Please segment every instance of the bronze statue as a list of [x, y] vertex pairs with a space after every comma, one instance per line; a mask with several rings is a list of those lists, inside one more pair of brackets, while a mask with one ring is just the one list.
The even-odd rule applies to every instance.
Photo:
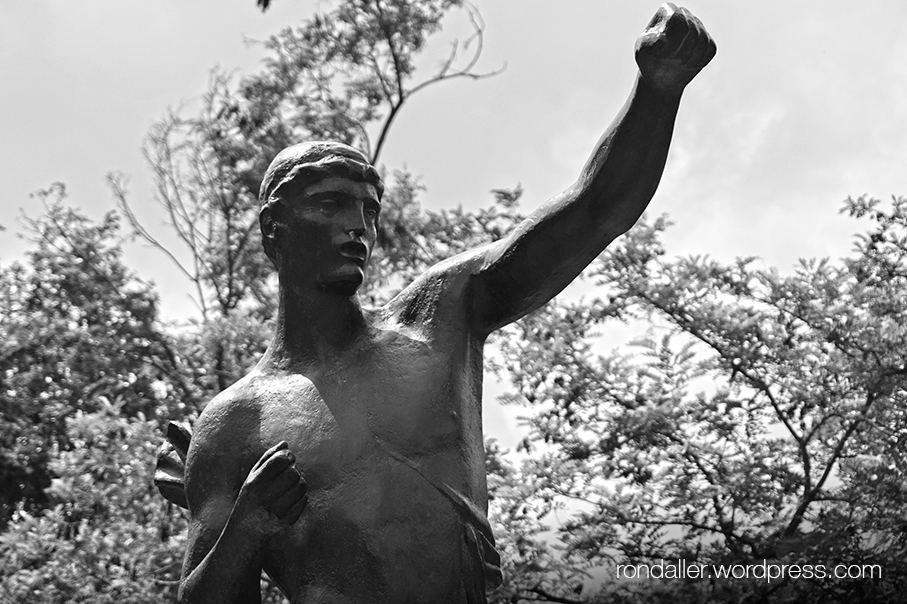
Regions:
[[562, 290], [615, 238], [634, 225], [654, 193], [663, 171], [682, 90], [715, 54], [715, 45], [699, 21], [685, 9], [662, 5], [635, 47], [639, 74], [629, 100], [599, 142], [576, 183], [538, 209], [506, 238], [436, 264], [381, 309], [363, 309], [357, 295], [375, 243], [383, 186], [379, 175], [359, 151], [338, 143], [306, 143], [285, 149], [274, 159], [262, 183], [260, 220], [265, 249], [279, 273], [277, 332], [262, 359], [249, 374], [216, 397], [203, 411], [191, 436], [172, 429], [174, 447], [161, 458], [158, 479], [164, 495], [190, 509], [189, 541], [180, 589], [180, 602], [259, 603], [259, 575], [264, 568], [294, 604], [433, 603], [481, 603], [502, 578], [488, 520], [481, 410], [484, 341], [491, 332], [540, 307]]

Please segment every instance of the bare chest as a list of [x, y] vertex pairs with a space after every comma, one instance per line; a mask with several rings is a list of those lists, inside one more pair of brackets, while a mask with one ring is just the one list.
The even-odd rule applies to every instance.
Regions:
[[302, 462], [314, 464], [310, 470], [331, 482], [351, 464], [361, 472], [378, 450], [428, 462], [437, 457], [462, 457], [464, 448], [474, 448], [475, 443], [481, 444], [481, 360], [476, 361], [463, 345], [457, 346], [450, 342], [430, 343], [394, 334], [309, 371], [301, 371], [269, 378], [262, 402], [262, 438], [264, 446], [286, 440]]
[[[431, 576], [443, 594], [456, 589], [460, 551], [455, 546], [462, 538], [456, 503], [442, 489], [453, 488], [484, 506], [484, 476], [480, 408], [476, 396], [480, 388], [465, 357], [415, 341], [403, 341], [355, 355], [333, 366], [309, 373], [289, 375], [270, 381], [262, 409], [261, 436], [264, 448], [285, 439], [296, 455], [298, 468], [309, 485], [309, 507], [295, 527], [272, 545], [275, 552], [298, 552], [304, 555], [284, 560], [285, 586], [335, 585], [345, 593], [355, 593], [359, 584], [365, 594], [379, 586], [389, 594], [402, 587], [399, 577], [420, 568], [419, 577]], [[422, 581], [405, 589], [420, 593], [426, 586]], [[451, 544], [451, 549], [438, 549], [437, 543]]]

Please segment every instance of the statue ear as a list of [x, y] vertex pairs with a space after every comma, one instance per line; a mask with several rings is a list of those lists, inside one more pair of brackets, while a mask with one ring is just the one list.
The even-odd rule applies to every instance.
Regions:
[[261, 230], [264, 237], [265, 237], [273, 242], [275, 238], [277, 229], [277, 224], [275, 220], [272, 204], [269, 204], [261, 209], [259, 217]]
[[260, 228], [262, 235], [262, 245], [265, 253], [275, 267], [278, 267], [277, 237], [278, 225], [278, 221], [275, 216], [275, 210], [276, 208], [274, 204], [267, 204], [260, 210], [259, 217]]

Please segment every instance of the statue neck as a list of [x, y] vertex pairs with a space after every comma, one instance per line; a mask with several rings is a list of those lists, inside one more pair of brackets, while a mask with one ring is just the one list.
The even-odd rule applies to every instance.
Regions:
[[350, 296], [327, 291], [317, 290], [296, 291], [281, 284], [279, 296], [279, 305], [275, 335], [259, 366], [286, 368], [316, 364], [327, 361], [353, 344], [366, 326], [358, 294]]

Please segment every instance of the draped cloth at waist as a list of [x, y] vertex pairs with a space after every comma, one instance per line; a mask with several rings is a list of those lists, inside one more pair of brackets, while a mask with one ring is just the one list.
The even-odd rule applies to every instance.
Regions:
[[494, 537], [486, 515], [468, 498], [446, 483], [436, 481], [408, 458], [388, 448], [383, 442], [378, 441], [379, 446], [392, 458], [409, 467], [417, 473], [451, 502], [463, 526], [461, 549], [462, 582], [466, 595], [466, 604], [487, 604], [486, 593], [500, 586], [503, 581], [500, 556], [496, 549]]

